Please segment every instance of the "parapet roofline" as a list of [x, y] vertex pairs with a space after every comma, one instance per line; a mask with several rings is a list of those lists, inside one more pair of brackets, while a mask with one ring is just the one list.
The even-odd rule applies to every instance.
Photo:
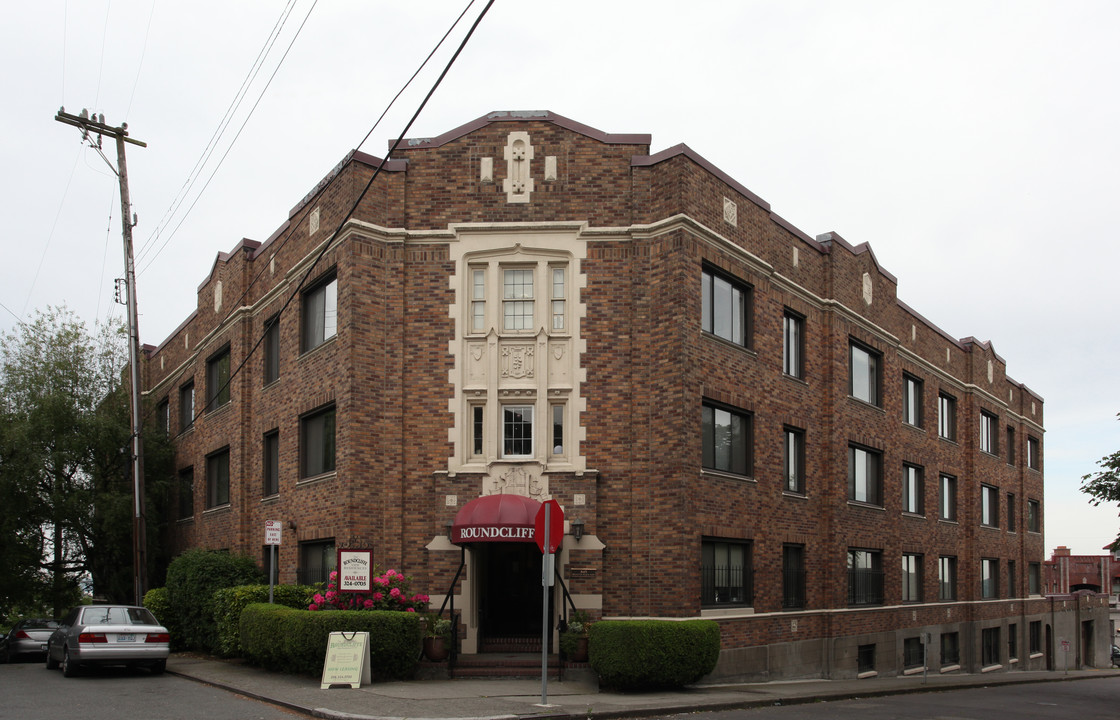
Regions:
[[[433, 148], [442, 146], [490, 124], [498, 122], [514, 122], [537, 121], [548, 122], [607, 144], [642, 145], [648, 146], [651, 142], [651, 134], [615, 134], [607, 133], [546, 110], [533, 111], [494, 111], [433, 138], [416, 138], [404, 140], [398, 150]], [[394, 141], [390, 140], [387, 145], [391, 150]]]

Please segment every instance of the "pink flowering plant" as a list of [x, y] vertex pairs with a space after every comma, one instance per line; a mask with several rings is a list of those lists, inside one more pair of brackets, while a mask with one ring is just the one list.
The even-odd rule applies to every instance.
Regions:
[[425, 594], [413, 594], [410, 589], [410, 579], [394, 569], [388, 569], [382, 574], [374, 577], [372, 581], [373, 591], [369, 593], [340, 593], [337, 588], [338, 576], [336, 570], [330, 573], [328, 585], [325, 593], [315, 593], [308, 608], [310, 611], [329, 610], [385, 610], [409, 612], [426, 612], [430, 597]]

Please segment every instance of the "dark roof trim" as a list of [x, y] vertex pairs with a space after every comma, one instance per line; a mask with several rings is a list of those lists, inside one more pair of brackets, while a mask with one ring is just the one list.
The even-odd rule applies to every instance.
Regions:
[[873, 262], [880, 273], [897, 285], [898, 283], [897, 277], [885, 269], [879, 262], [873, 250], [869, 244], [865, 242], [857, 246], [853, 246], [845, 240], [836, 232], [829, 232], [817, 236], [817, 240], [823, 245], [827, 246], [832, 243], [835, 243], [846, 249], [854, 255], [860, 255], [866, 253], [870, 253]]
[[[649, 145], [652, 139], [650, 134], [610, 134], [546, 110], [537, 111], [494, 111], [433, 138], [414, 138], [405, 140], [397, 150], [407, 150], [439, 147], [495, 122], [524, 122], [533, 121], [548, 122], [606, 144]], [[392, 147], [393, 141], [389, 141], [388, 146]]]
[[219, 252], [206, 278], [198, 285], [197, 290], [200, 291], [212, 280], [219, 263], [226, 263], [239, 251], [246, 253], [252, 258], [256, 258], [256, 252], [262, 243], [244, 238], [229, 253]]

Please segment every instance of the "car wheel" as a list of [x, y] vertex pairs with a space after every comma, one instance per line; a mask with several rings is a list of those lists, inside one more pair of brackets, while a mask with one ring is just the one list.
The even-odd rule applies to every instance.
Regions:
[[78, 665], [71, 660], [68, 649], [64, 648], [63, 651], [63, 658], [61, 664], [62, 671], [64, 676], [69, 678], [77, 676], [78, 672]]
[[160, 660], [150, 666], [152, 674], [155, 675], [163, 674], [166, 669], [166, 660]]

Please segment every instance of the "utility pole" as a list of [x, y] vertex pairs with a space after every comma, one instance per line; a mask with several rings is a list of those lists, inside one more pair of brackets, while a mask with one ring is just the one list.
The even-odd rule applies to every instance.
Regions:
[[83, 138], [93, 144], [92, 134], [97, 134], [96, 147], [100, 152], [102, 135], [116, 139], [117, 167], [115, 171], [119, 179], [130, 338], [129, 349], [131, 385], [131, 444], [134, 500], [133, 533], [134, 593], [136, 606], [142, 604], [147, 582], [146, 571], [146, 530], [144, 510], [143, 459], [140, 366], [140, 353], [135, 271], [133, 253], [132, 228], [135, 224], [135, 216], [131, 210], [126, 165], [125, 142], [146, 148], [146, 143], [128, 137], [127, 124], [123, 122], [120, 127], [111, 127], [105, 123], [104, 115], [91, 116], [84, 108], [78, 116], [66, 113], [63, 106], [55, 116], [55, 120], [82, 129]]

